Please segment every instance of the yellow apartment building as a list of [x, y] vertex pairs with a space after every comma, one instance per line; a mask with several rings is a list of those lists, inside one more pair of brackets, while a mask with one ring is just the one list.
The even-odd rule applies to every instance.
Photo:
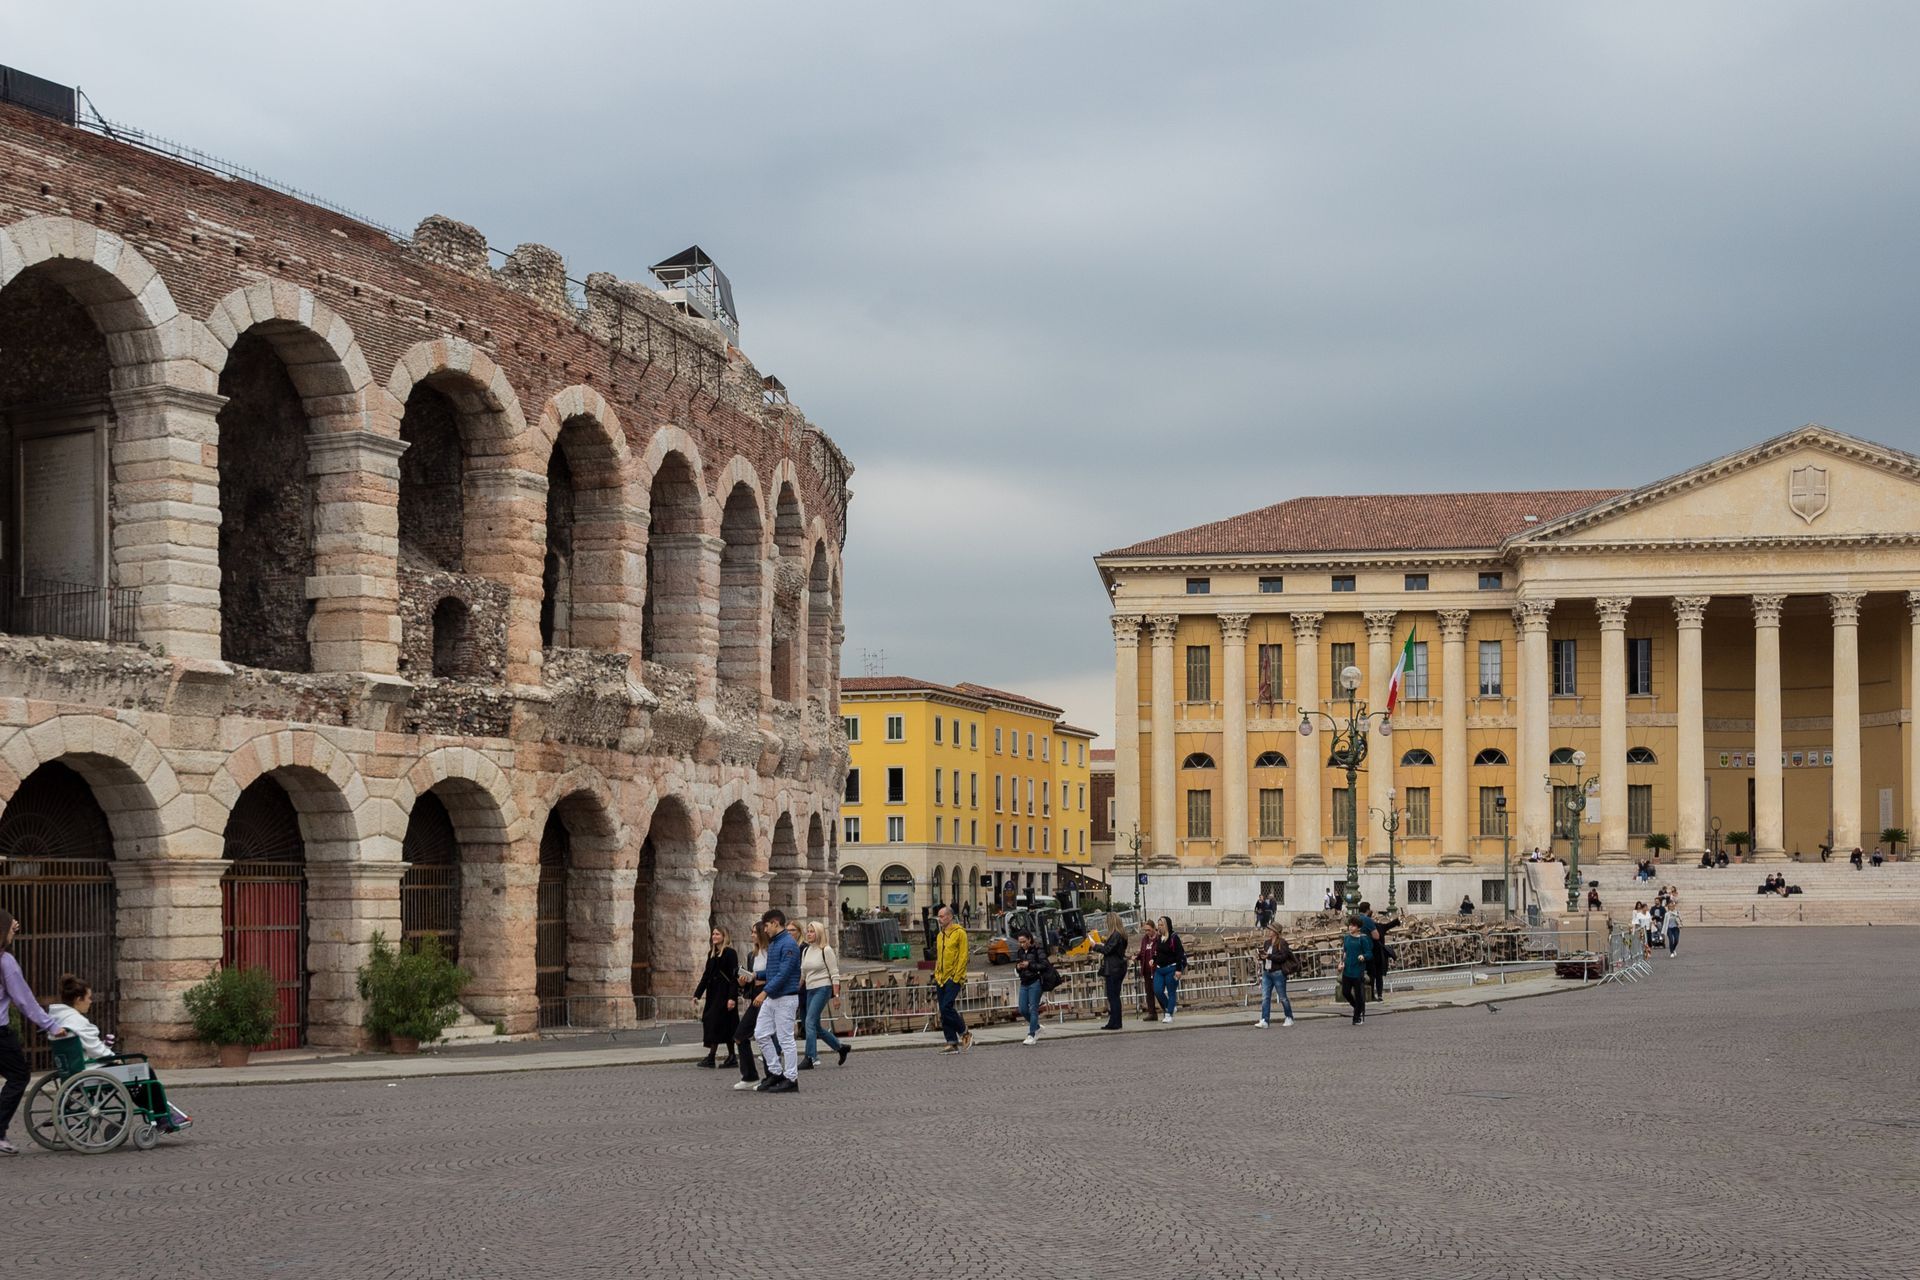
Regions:
[[[1758, 859], [1873, 844], [1882, 828], [1920, 826], [1914, 726], [1920, 655], [1920, 457], [1819, 427], [1807, 427], [1637, 489], [1301, 498], [1118, 549], [1095, 561], [1112, 599], [1116, 662], [1115, 843], [1140, 833], [1152, 905], [1202, 919], [1243, 917], [1263, 886], [1278, 890], [1290, 908], [1314, 908], [1345, 869], [1348, 811], [1345, 770], [1331, 766], [1327, 716], [1346, 716], [1342, 671], [1359, 669], [1358, 701], [1379, 712], [1410, 636], [1413, 653], [1386, 736], [1375, 727], [1354, 799], [1365, 896], [1386, 897], [1387, 814], [1397, 815], [1401, 897], [1416, 907], [1498, 902], [1504, 833], [1516, 858], [1535, 848], [1565, 855], [1578, 819], [1584, 860], [1642, 858], [1647, 837], [1665, 834], [1682, 860], [1743, 834]], [[1591, 796], [1582, 814], [1567, 806], [1577, 784]]]
[[980, 914], [1009, 890], [1054, 891], [1063, 866], [1091, 865], [1089, 775], [1092, 732], [1061, 722], [1062, 709], [1016, 694], [972, 684], [944, 685], [908, 677], [845, 677], [841, 710], [851, 758], [839, 820], [840, 901], [855, 911], [882, 909], [917, 917], [921, 908], [953, 902]]

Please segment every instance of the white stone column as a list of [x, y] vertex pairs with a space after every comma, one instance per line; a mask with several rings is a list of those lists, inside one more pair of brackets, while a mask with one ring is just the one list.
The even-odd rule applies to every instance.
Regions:
[[116, 419], [110, 434], [109, 535], [112, 586], [133, 593], [136, 638], [163, 647], [167, 656], [218, 661], [221, 656], [217, 416], [226, 398], [162, 383], [116, 391], [111, 397]]
[[1920, 591], [1909, 591], [1906, 598], [1910, 610], [1908, 740], [1908, 792], [1905, 812], [1901, 823], [1912, 837], [1920, 827]]
[[[1317, 720], [1309, 716], [1306, 721], [1310, 731], [1299, 743], [1293, 769], [1295, 841], [1295, 862], [1310, 865], [1325, 865], [1322, 849], [1321, 786], [1322, 767], [1327, 751]], [[1319, 682], [1320, 658], [1318, 641], [1324, 614], [1303, 612], [1290, 615], [1295, 641], [1296, 676], [1295, 685], [1297, 707], [1303, 714], [1319, 710]]]
[[1468, 765], [1467, 751], [1468, 659], [1466, 640], [1471, 616], [1468, 610], [1443, 610], [1438, 613], [1442, 642], [1442, 657], [1441, 862], [1461, 863], [1470, 861]]
[[[1374, 732], [1370, 736], [1367, 764], [1367, 813], [1361, 829], [1362, 853], [1372, 860], [1386, 861], [1387, 837], [1382, 815], [1394, 804], [1387, 794], [1394, 786], [1394, 768], [1398, 758], [1392, 737]], [[1367, 676], [1369, 710], [1385, 712], [1392, 667], [1398, 655], [1394, 645], [1396, 610], [1366, 611], [1364, 618], [1368, 636]]]
[[116, 858], [111, 865], [116, 887], [117, 974], [121, 991], [119, 1018], [122, 1041], [152, 1055], [160, 1065], [210, 1063], [213, 1049], [196, 1041], [182, 1002], [184, 992], [218, 966], [222, 953], [221, 879], [228, 864], [221, 858]]
[[1147, 619], [1152, 635], [1152, 828], [1150, 864], [1170, 867], [1178, 862], [1177, 773], [1174, 668], [1174, 645], [1179, 618], [1173, 615], [1155, 615]]
[[397, 559], [399, 459], [407, 444], [393, 437], [355, 430], [310, 432], [307, 437], [315, 519], [313, 572], [306, 584], [306, 596], [315, 602], [309, 633], [314, 672], [359, 672], [387, 675], [396, 674], [403, 629], [398, 607]]
[[1627, 682], [1625, 643], [1625, 626], [1632, 599], [1624, 596], [1602, 598], [1596, 601], [1601, 633], [1600, 782], [1600, 833], [1599, 854], [1602, 859], [1617, 860], [1628, 857], [1627, 785], [1625, 767], [1627, 747], [1626, 716]]
[[1223, 614], [1218, 618], [1223, 646], [1223, 694], [1225, 707], [1221, 766], [1224, 783], [1225, 838], [1221, 843], [1223, 865], [1250, 865], [1249, 840], [1246, 669], [1246, 640], [1251, 616], [1246, 614]]
[[316, 1047], [363, 1049], [370, 1040], [362, 1025], [364, 1006], [357, 989], [357, 972], [370, 956], [374, 931], [396, 942], [400, 935], [400, 883], [407, 867], [401, 861], [363, 862], [313, 860], [307, 866], [308, 958], [308, 1041]]
[[1835, 848], [1850, 850], [1862, 844], [1862, 773], [1858, 627], [1860, 606], [1866, 593], [1856, 591], [1829, 594], [1833, 628], [1832, 791], [1831, 836]]
[[1125, 847], [1131, 852], [1129, 841], [1139, 826], [1141, 796], [1138, 656], [1139, 634], [1142, 619], [1139, 615], [1115, 614], [1110, 618], [1115, 646], [1115, 813], [1113, 833], [1116, 856]]
[[1515, 781], [1522, 824], [1515, 853], [1550, 848], [1552, 832], [1552, 797], [1545, 784], [1550, 750], [1550, 667], [1547, 628], [1554, 600], [1522, 600], [1513, 612], [1520, 632], [1520, 728]]
[[1781, 670], [1780, 665], [1780, 618], [1785, 595], [1767, 594], [1751, 597], [1755, 623], [1755, 827], [1752, 847], [1756, 858], [1778, 859], [1784, 855]]
[[1677, 816], [1675, 853], [1679, 860], [1696, 859], [1705, 849], [1707, 822], [1705, 781], [1704, 706], [1702, 651], [1704, 614], [1711, 600], [1707, 595], [1672, 598], [1677, 628], [1677, 715], [1676, 786]]

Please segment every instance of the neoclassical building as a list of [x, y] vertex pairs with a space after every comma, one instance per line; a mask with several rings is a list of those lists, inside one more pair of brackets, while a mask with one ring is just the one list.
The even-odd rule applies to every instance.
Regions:
[[1161, 906], [1243, 906], [1263, 881], [1292, 890], [1290, 905], [1314, 906], [1346, 862], [1346, 771], [1331, 766], [1326, 721], [1302, 712], [1347, 713], [1339, 673], [1360, 669], [1359, 700], [1383, 710], [1390, 677], [1411, 639], [1411, 659], [1388, 736], [1374, 732], [1354, 806], [1370, 892], [1383, 893], [1389, 820], [1408, 898], [1420, 902], [1496, 901], [1502, 849], [1568, 851], [1573, 787], [1597, 775], [1580, 829], [1583, 857], [1642, 858], [1648, 836], [1665, 835], [1682, 859], [1743, 834], [1758, 858], [1874, 844], [1885, 827], [1914, 827], [1920, 804], [1913, 721], [1920, 676], [1920, 456], [1812, 425], [1636, 489], [1301, 498], [1111, 551], [1095, 561], [1113, 602], [1116, 685], [1116, 841], [1138, 830]]
[[283, 991], [277, 1046], [358, 1044], [355, 974], [373, 938], [440, 938], [474, 974], [469, 1010], [514, 1032], [560, 1022], [619, 1023], [693, 991], [711, 918], [740, 933], [768, 905], [830, 917], [844, 746], [837, 714], [847, 459], [739, 352], [729, 290], [697, 306], [705, 255], [679, 255], [675, 290], [598, 275], [572, 282], [558, 254], [534, 244], [498, 255], [473, 228], [435, 216], [407, 236], [79, 127], [56, 106], [51, 115], [0, 104], [0, 831], [0, 903], [26, 922], [19, 952], [43, 995], [64, 968], [84, 971], [125, 1041], [171, 1058], [191, 1054], [180, 993], [220, 963], [266, 966]]

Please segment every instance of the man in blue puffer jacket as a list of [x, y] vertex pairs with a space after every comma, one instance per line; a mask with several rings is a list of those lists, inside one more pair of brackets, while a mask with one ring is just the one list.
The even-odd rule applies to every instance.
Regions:
[[764, 990], [754, 999], [758, 1010], [754, 1036], [766, 1066], [766, 1078], [756, 1087], [759, 1092], [797, 1092], [798, 1059], [795, 1032], [801, 983], [799, 945], [787, 931], [785, 914], [778, 909], [769, 909], [761, 917], [762, 925], [772, 925], [773, 938], [768, 948]]

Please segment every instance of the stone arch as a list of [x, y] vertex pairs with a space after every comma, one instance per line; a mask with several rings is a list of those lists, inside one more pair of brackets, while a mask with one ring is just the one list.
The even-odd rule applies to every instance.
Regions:
[[790, 813], [783, 811], [777, 816], [770, 845], [769, 868], [771, 879], [769, 895], [770, 905], [782, 909], [790, 919], [804, 918], [811, 914], [806, 894], [806, 880], [794, 822]]
[[183, 793], [176, 775], [159, 748], [132, 726], [103, 716], [62, 715], [15, 732], [0, 749], [0, 803], [10, 800], [23, 780], [44, 764], [58, 761], [77, 771], [92, 789], [112, 831], [117, 861], [218, 855], [217, 825], [204, 830], [199, 827], [193, 797]]
[[726, 491], [721, 520], [721, 552], [717, 676], [721, 683], [759, 696], [765, 689], [765, 619], [767, 589], [764, 552], [766, 533], [757, 487], [743, 476]]
[[448, 336], [416, 343], [403, 354], [388, 377], [387, 390], [395, 405], [406, 406], [415, 389], [422, 384], [440, 386], [467, 419], [462, 431], [470, 435], [472, 444], [489, 454], [511, 456], [511, 444], [525, 429], [524, 415], [517, 395], [506, 375], [487, 354], [462, 339]]
[[215, 304], [206, 321], [206, 329], [224, 351], [222, 366], [240, 337], [254, 330], [270, 342], [306, 404], [315, 431], [369, 430], [392, 435], [397, 423], [384, 410], [383, 389], [375, 384], [369, 365], [349, 323], [304, 288], [289, 282], [261, 280], [235, 289]]
[[[648, 818], [640, 851], [633, 896], [633, 935], [630, 987], [643, 1017], [658, 1012], [645, 1004], [652, 999], [689, 993], [693, 988], [706, 951], [705, 933], [710, 910], [711, 877], [703, 871], [698, 825], [688, 804], [676, 794], [660, 795]], [[745, 945], [735, 932], [736, 943], [744, 957]]]
[[[635, 1020], [630, 984], [630, 940], [634, 871], [624, 863], [625, 835], [610, 786], [596, 771], [584, 767], [574, 770], [546, 790], [535, 941], [536, 981], [541, 1025], [628, 1026]], [[564, 836], [565, 856], [558, 866], [547, 854]]]
[[711, 679], [715, 648], [714, 628], [707, 617], [705, 601], [719, 591], [708, 570], [717, 578], [717, 549], [710, 549], [708, 530], [718, 526], [717, 518], [711, 520], [701, 481], [701, 460], [693, 440], [677, 428], [663, 427], [656, 434], [639, 468], [648, 510], [640, 648], [643, 658], [692, 676], [697, 690]]
[[349, 754], [336, 747], [322, 735], [307, 730], [283, 730], [259, 735], [235, 747], [211, 778], [205, 795], [221, 815], [220, 828], [246, 789], [262, 776], [274, 776], [282, 785], [299, 814], [308, 857], [313, 863], [390, 862], [399, 856], [390, 835], [365, 829], [362, 816], [368, 808], [368, 791]]
[[805, 854], [807, 911], [809, 916], [826, 920], [830, 929], [834, 927], [835, 908], [832, 882], [828, 866], [826, 838], [821, 814], [815, 812], [808, 816]]
[[306, 1045], [316, 1011], [311, 1006], [314, 972], [305, 820], [291, 784], [300, 769], [282, 769], [258, 774], [239, 794], [228, 813], [222, 832], [224, 867], [220, 882], [221, 922], [221, 965], [227, 968], [259, 968], [269, 975], [276, 991], [277, 1015], [274, 1030], [261, 1047], [288, 1050]]
[[757, 833], [749, 805], [743, 800], [729, 804], [723, 812], [715, 849], [712, 894], [710, 913], [712, 920], [736, 935], [743, 933], [769, 906], [769, 878], [756, 845]]
[[772, 530], [774, 575], [772, 615], [770, 621], [770, 692], [775, 701], [804, 701], [809, 685], [808, 650], [806, 519], [791, 459], [782, 459], [774, 474], [775, 493], [769, 497], [769, 508], [774, 512]]
[[561, 390], [549, 401], [533, 434], [533, 456], [527, 469], [544, 468], [548, 483], [540, 622], [543, 648], [577, 648], [608, 652], [630, 651], [638, 646], [638, 619], [643, 585], [632, 552], [644, 542], [644, 531], [633, 517], [632, 473], [634, 462], [617, 414], [598, 393], [582, 385]]
[[832, 570], [825, 543], [817, 540], [813, 545], [808, 573], [806, 644], [807, 687], [811, 695], [824, 704], [832, 684], [831, 659], [831, 638], [834, 622], [834, 596]]

